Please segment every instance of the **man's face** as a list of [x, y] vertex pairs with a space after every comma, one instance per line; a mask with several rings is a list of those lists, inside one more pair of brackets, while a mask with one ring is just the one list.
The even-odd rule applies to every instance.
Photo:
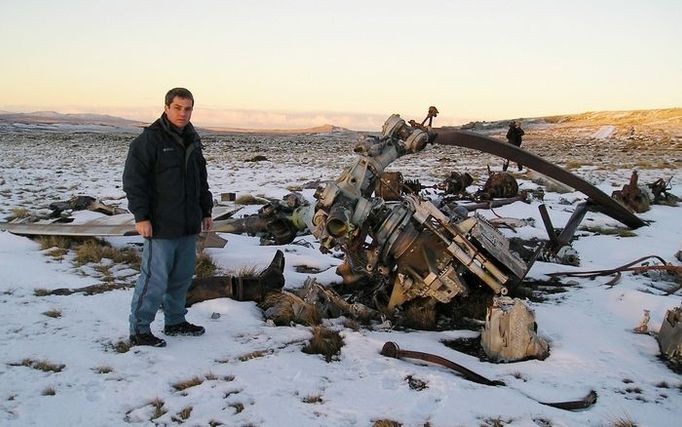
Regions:
[[193, 108], [193, 103], [191, 99], [178, 97], [176, 95], [173, 99], [170, 105], [165, 107], [165, 112], [168, 119], [176, 128], [184, 128], [190, 121]]

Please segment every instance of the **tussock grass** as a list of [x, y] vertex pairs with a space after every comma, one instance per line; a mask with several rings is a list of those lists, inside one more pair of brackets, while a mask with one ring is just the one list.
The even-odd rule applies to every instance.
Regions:
[[238, 357], [239, 361], [243, 362], [263, 357], [267, 355], [272, 353], [272, 350], [258, 350], [256, 351], [250, 352]]
[[233, 375], [227, 375], [223, 377], [222, 380], [226, 382], [230, 382], [235, 380], [235, 376]]
[[343, 340], [338, 331], [331, 330], [323, 326], [316, 326], [311, 329], [313, 335], [309, 342], [302, 349], [303, 352], [309, 354], [320, 354], [324, 356], [326, 362], [330, 362], [336, 358], [337, 358], [344, 344]]
[[482, 423], [481, 422], [481, 427], [501, 427], [507, 424], [511, 423], [512, 420], [504, 420], [500, 417], [496, 417], [496, 418], [489, 417], [489, 418], [484, 419]]
[[214, 276], [217, 269], [216, 265], [210, 256], [204, 253], [200, 253], [196, 258], [195, 263], [195, 273], [198, 278], [205, 278]]
[[9, 221], [16, 219], [27, 218], [31, 216], [30, 211], [26, 208], [20, 207], [18, 208], [12, 208], [10, 211], [10, 216], [6, 219]]
[[304, 403], [315, 404], [324, 402], [321, 395], [317, 394], [312, 394], [304, 397], [300, 400]]
[[579, 229], [601, 235], [615, 235], [621, 237], [634, 237], [638, 235], [636, 233], [629, 229], [617, 227], [588, 226], [584, 226]]
[[68, 253], [68, 249], [65, 249], [56, 247], [46, 252], [46, 254], [56, 260], [62, 260], [67, 253]]
[[424, 330], [436, 330], [436, 314], [435, 305], [428, 302], [424, 303], [419, 303], [422, 302], [418, 300], [413, 303], [409, 304], [404, 314], [404, 322], [405, 326], [415, 329]]
[[349, 318], [345, 318], [343, 321], [342, 325], [346, 328], [350, 329], [354, 331], [359, 331], [361, 326], [359, 322], [357, 320]]
[[183, 421], [187, 420], [190, 416], [193, 409], [193, 407], [191, 406], [186, 406], [180, 411], [176, 414], [176, 417]]
[[58, 373], [62, 371], [65, 366], [64, 364], [58, 364], [50, 362], [46, 360], [37, 361], [29, 358], [24, 358], [21, 362], [17, 363], [10, 363], [9, 366], [23, 366], [38, 370], [45, 372], [51, 372]]
[[107, 347], [113, 350], [118, 353], [125, 353], [129, 351], [132, 346], [131, 345], [129, 340], [120, 340], [115, 342], [107, 344]]
[[301, 298], [294, 294], [289, 292], [285, 292], [277, 293], [273, 292], [266, 295], [264, 301], [259, 304], [260, 308], [267, 312], [267, 317], [279, 326], [289, 325], [295, 323], [311, 326], [318, 325], [321, 321], [321, 315], [315, 305], [306, 303]]
[[270, 202], [267, 199], [249, 194], [245, 194], [236, 198], [234, 203], [237, 205], [264, 205]]
[[75, 249], [76, 253], [74, 258], [74, 262], [78, 267], [90, 263], [99, 263], [104, 258], [110, 259], [117, 264], [127, 264], [133, 268], [139, 270], [140, 266], [140, 256], [134, 249], [128, 248], [117, 249], [112, 247], [107, 243], [96, 239], [90, 239], [79, 245]]
[[43, 288], [37, 288], [35, 289], [34, 290], [34, 296], [40, 297], [45, 296], [51, 295], [51, 291], [47, 289]]
[[240, 403], [241, 402], [237, 402], [229, 405], [227, 405], [231, 407], [235, 410], [235, 414], [237, 414], [241, 413], [244, 409], [244, 404]]
[[83, 241], [82, 239], [75, 238], [64, 236], [38, 236], [36, 240], [42, 250], [53, 248], [58, 248], [63, 250], [67, 250], [72, 248], [76, 244]]
[[[208, 423], [209, 427], [219, 427], [217, 426], [225, 425], [221, 422], [216, 420], [210, 420]], [[249, 425], [245, 426], [243, 427], [249, 427], [247, 426]]]
[[56, 395], [56, 390], [51, 386], [47, 386], [41, 393], [41, 395], [46, 396], [52, 396]]
[[255, 265], [245, 265], [240, 267], [234, 271], [233, 276], [238, 277], [244, 278], [249, 277], [256, 277], [261, 273]]
[[374, 420], [372, 426], [373, 427], [401, 427], [402, 423], [393, 420], [387, 419], [381, 419], [377, 420]]
[[105, 374], [113, 372], [113, 368], [112, 368], [109, 366], [104, 365], [100, 365], [92, 369], [95, 373], [101, 374]]
[[151, 421], [160, 417], [164, 415], [168, 411], [164, 408], [165, 403], [162, 399], [157, 398], [149, 403], [150, 406], [151, 405], [153, 409], [153, 413], [150, 419], [150, 421]]
[[52, 309], [42, 313], [44, 315], [53, 318], [59, 318], [62, 316], [62, 312], [60, 310], [54, 309]]
[[613, 427], [637, 427], [638, 423], [637, 425], [629, 416], [624, 416], [614, 420], [610, 425]]
[[176, 391], [180, 391], [185, 390], [192, 387], [197, 386], [203, 383], [204, 379], [197, 376], [194, 377], [190, 379], [172, 384], [172, 386]]
[[415, 377], [411, 375], [409, 375], [405, 377], [405, 381], [407, 381], [410, 389], [418, 391], [421, 391], [427, 388], [428, 388], [428, 383], [424, 380]]

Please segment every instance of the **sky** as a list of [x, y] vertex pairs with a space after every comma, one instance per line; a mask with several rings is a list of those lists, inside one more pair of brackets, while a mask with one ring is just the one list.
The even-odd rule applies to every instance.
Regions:
[[0, 2], [0, 110], [16, 112], [42, 111], [106, 113], [150, 122], [161, 113], [165, 91], [176, 86], [188, 87], [195, 96], [194, 124], [217, 126], [284, 128], [317, 126], [326, 123], [362, 130], [376, 130], [387, 116], [396, 112], [407, 118], [422, 119], [431, 104], [440, 109], [439, 125], [458, 124], [473, 120], [493, 120], [595, 111], [682, 107], [682, 1], [628, 1], [405, 1], [230, 1], [120, 0], [113, 2], [82, 0], [45, 1], [25, 0]]

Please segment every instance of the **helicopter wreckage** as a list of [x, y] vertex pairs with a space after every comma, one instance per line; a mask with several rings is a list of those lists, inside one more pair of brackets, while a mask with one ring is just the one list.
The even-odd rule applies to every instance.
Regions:
[[[269, 291], [282, 291], [284, 258], [279, 251], [272, 264], [256, 278], [220, 277], [195, 280], [188, 294], [188, 304], [218, 297], [260, 301], [268, 317], [277, 319], [282, 310], [300, 314], [313, 305], [336, 315], [343, 314], [362, 320], [386, 316], [410, 304], [422, 307], [461, 301], [474, 292], [494, 297], [494, 303], [488, 306], [482, 344], [490, 360], [508, 361], [546, 357], [549, 347], [535, 332], [534, 315], [523, 302], [508, 296], [522, 281], [536, 259], [578, 265], [578, 256], [569, 244], [587, 211], [599, 211], [631, 228], [647, 225], [624, 205], [581, 178], [523, 149], [480, 134], [453, 128], [430, 127], [437, 111], [433, 106], [422, 123], [406, 122], [394, 113], [384, 124], [380, 136], [366, 136], [355, 145], [356, 158], [336, 179], [318, 187], [311, 204], [296, 192], [266, 204], [255, 215], [233, 219], [234, 211], [215, 209], [214, 232], [259, 234], [278, 245], [291, 243], [299, 233], [310, 232], [318, 241], [322, 252], [341, 251], [345, 260], [336, 268], [345, 288], [356, 294], [346, 299], [329, 288], [309, 280], [301, 291], [286, 302], [286, 310], [267, 300]], [[524, 260], [510, 248], [510, 242], [491, 221], [470, 212], [482, 207], [492, 207], [527, 199], [528, 193], [520, 194], [512, 174], [491, 172], [489, 181], [475, 197], [475, 203], [461, 204], [457, 202], [472, 182], [470, 175], [453, 172], [438, 188], [446, 194], [439, 206], [420, 195], [421, 183], [403, 180], [401, 173], [385, 171], [398, 158], [422, 151], [429, 143], [474, 149], [514, 161], [585, 194], [588, 199], [579, 204], [565, 226], [557, 233], [545, 206], [540, 204], [540, 213], [548, 235], [548, 242], [539, 244], [531, 256]], [[82, 224], [44, 223], [1, 223], [0, 228], [16, 234], [31, 235], [104, 236], [135, 234], [132, 215], [119, 214]], [[202, 244], [206, 247], [222, 247], [226, 242], [215, 234], [207, 234]], [[658, 183], [656, 188], [665, 193], [665, 183]], [[624, 191], [619, 200], [626, 198], [633, 191]]]

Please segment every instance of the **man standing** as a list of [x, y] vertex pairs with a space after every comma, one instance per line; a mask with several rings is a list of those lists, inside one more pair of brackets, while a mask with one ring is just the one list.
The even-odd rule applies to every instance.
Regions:
[[[510, 121], [509, 128], [506, 137], [509, 143], [514, 145], [520, 148], [522, 141], [522, 136], [526, 133], [520, 127], [516, 121]], [[508, 158], [503, 165], [503, 171], [507, 170], [509, 163]], [[520, 172], [522, 169], [522, 165], [519, 163], [517, 163], [518, 169]]]
[[130, 344], [163, 347], [167, 343], [151, 333], [150, 326], [160, 306], [163, 305], [166, 335], [203, 335], [205, 328], [187, 322], [185, 318], [187, 311], [185, 307], [186, 294], [194, 273], [197, 234], [203, 229], [207, 231], [212, 228], [212, 195], [209, 190], [206, 167], [199, 136], [190, 122], [195, 99], [189, 90], [182, 88], [173, 88], [166, 94], [164, 112], [161, 117], [144, 130], [130, 145], [123, 175], [123, 189], [127, 196], [129, 210], [134, 214], [136, 231], [145, 239], [140, 273], [132, 297], [130, 319]]

